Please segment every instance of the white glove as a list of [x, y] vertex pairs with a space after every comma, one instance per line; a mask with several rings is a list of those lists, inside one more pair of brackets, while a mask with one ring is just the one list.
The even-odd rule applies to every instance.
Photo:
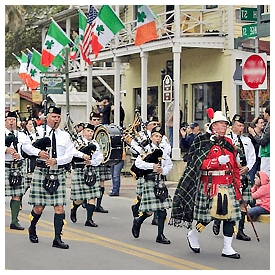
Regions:
[[219, 156], [218, 159], [220, 165], [228, 163], [230, 160], [229, 155], [221, 155], [223, 156]]

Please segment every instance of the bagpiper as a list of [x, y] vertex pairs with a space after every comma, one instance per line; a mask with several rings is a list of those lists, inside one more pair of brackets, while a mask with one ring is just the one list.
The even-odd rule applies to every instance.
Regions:
[[33, 205], [33, 208], [30, 214], [29, 239], [33, 243], [37, 243], [39, 242], [36, 230], [36, 225], [40, 218], [45, 207], [46, 206], [54, 206], [54, 224], [55, 236], [52, 245], [54, 247], [64, 249], [68, 249], [69, 245], [65, 243], [61, 240], [62, 229], [65, 222], [65, 214], [64, 205], [66, 205], [66, 165], [72, 161], [75, 150], [69, 134], [59, 128], [61, 120], [61, 108], [53, 106], [49, 107], [46, 119], [46, 125], [37, 128], [40, 139], [37, 140], [36, 146], [44, 146], [47, 148], [37, 149], [39, 152], [39, 157], [37, 160], [30, 188], [29, 199], [29, 204]]
[[[83, 126], [83, 135], [81, 139], [80, 138], [79, 149], [78, 151], [77, 149], [72, 162], [72, 167], [73, 171], [71, 179], [71, 195], [72, 205], [70, 218], [74, 224], [77, 220], [76, 214], [78, 207], [82, 204], [84, 200], [87, 200], [86, 208], [87, 214], [87, 219], [85, 223], [85, 226], [95, 227], [99, 226], [92, 220], [93, 213], [95, 209], [95, 199], [101, 197], [100, 177], [98, 171], [94, 168], [101, 163], [103, 159], [103, 155], [100, 150], [98, 143], [93, 139], [94, 127], [91, 123], [85, 123]], [[81, 158], [83, 157], [86, 159], [85, 162]]]
[[188, 245], [194, 253], [200, 253], [199, 237], [204, 228], [214, 219], [223, 220], [223, 243], [222, 256], [237, 259], [241, 256], [232, 247], [232, 243], [235, 223], [241, 219], [239, 198], [241, 198], [240, 190], [241, 184], [238, 164], [236, 160], [237, 153], [231, 139], [225, 136], [229, 121], [221, 111], [214, 112], [211, 107], [210, 117], [211, 122], [207, 133], [197, 136], [190, 148], [188, 161], [183, 175], [180, 180], [173, 199], [173, 206], [170, 219], [169, 224], [178, 227], [184, 226], [191, 229], [193, 219], [197, 221], [196, 227], [188, 232], [187, 237]]

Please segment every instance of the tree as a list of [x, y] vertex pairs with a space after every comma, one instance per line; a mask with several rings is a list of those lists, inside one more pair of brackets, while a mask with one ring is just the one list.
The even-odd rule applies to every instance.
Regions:
[[27, 52], [26, 51], [27, 48], [32, 49], [32, 46], [38, 50], [42, 49], [41, 48], [42, 41], [41, 34], [42, 30], [34, 27], [34, 22], [52, 17], [55, 14], [68, 8], [68, 5], [31, 5], [10, 5], [5, 7], [5, 68], [18, 66], [18, 61], [13, 57], [12, 52], [21, 57], [21, 51]]

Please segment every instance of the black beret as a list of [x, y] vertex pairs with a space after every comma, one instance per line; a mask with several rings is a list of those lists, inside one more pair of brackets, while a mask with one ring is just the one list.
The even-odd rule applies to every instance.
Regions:
[[6, 118], [9, 117], [13, 117], [17, 118], [16, 112], [12, 111], [8, 111], [5, 116]]
[[84, 129], [88, 129], [86, 128], [93, 130], [94, 130], [94, 125], [93, 125], [89, 123], [85, 123], [83, 127]]
[[54, 113], [60, 115], [61, 113], [61, 108], [60, 107], [50, 106], [48, 110], [48, 113]]
[[233, 117], [232, 121], [234, 122], [237, 121], [243, 124], [245, 123], [245, 119], [238, 114], [235, 114]]
[[157, 132], [157, 133], [161, 133], [159, 134], [163, 135], [163, 132], [161, 127], [159, 126], [157, 126], [153, 128], [151, 132], [151, 136], [152, 135]]

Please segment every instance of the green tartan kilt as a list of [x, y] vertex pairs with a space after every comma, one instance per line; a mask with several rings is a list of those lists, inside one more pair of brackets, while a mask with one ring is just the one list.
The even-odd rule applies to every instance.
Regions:
[[71, 180], [71, 194], [70, 199], [74, 201], [77, 200], [83, 200], [87, 199], [100, 198], [101, 194], [100, 179], [98, 171], [95, 170], [95, 167], [91, 166], [90, 165], [87, 169], [90, 171], [94, 171], [96, 175], [96, 181], [94, 186], [88, 186], [88, 185], [84, 183], [84, 173], [86, 169], [78, 168], [73, 169]]
[[50, 173], [58, 176], [58, 179], [60, 184], [56, 192], [52, 194], [48, 193], [43, 187], [43, 181], [47, 172], [47, 168], [37, 167], [36, 167], [34, 171], [30, 188], [29, 199], [28, 203], [35, 206], [49, 206], [66, 205], [66, 170], [63, 168], [56, 170], [50, 170]]
[[142, 195], [142, 191], [143, 185], [145, 181], [144, 177], [140, 177], [137, 181], [136, 194], [138, 195]]
[[[5, 167], [5, 196], [11, 196], [13, 197], [18, 196], [22, 196], [24, 195], [26, 190], [25, 187], [25, 163], [23, 159], [23, 164], [17, 169]], [[22, 176], [22, 180], [21, 184], [15, 187], [11, 187], [9, 183], [9, 177], [10, 173], [16, 171], [14, 170], [19, 170]]]
[[[209, 205], [207, 208], [208, 201], [207, 197], [204, 193], [204, 184], [202, 181], [200, 185], [199, 185], [196, 199], [196, 203], [194, 209], [194, 220], [207, 223], [211, 222], [214, 218], [210, 215], [210, 211], [212, 207], [213, 199], [213, 198], [209, 200]], [[236, 200], [236, 195], [235, 190], [232, 183], [231, 185], [227, 185], [230, 198], [231, 198], [232, 206], [232, 211], [230, 219], [227, 220], [230, 221], [236, 221], [240, 220], [241, 216], [240, 208], [240, 204], [238, 200]]]
[[100, 177], [100, 181], [104, 181], [112, 179], [111, 178], [111, 168], [110, 166], [106, 166], [100, 165], [95, 167], [95, 171], [98, 171]]
[[[251, 189], [252, 187], [252, 182], [249, 174], [246, 175], [248, 179], [248, 187], [242, 192], [242, 196], [246, 204], [249, 204], [253, 202]], [[241, 199], [240, 202], [241, 204]]]
[[142, 188], [142, 196], [141, 203], [139, 209], [140, 212], [144, 212], [161, 210], [168, 209], [172, 207], [172, 200], [169, 194], [168, 193], [168, 198], [166, 199], [162, 202], [158, 199], [156, 199], [154, 192], [154, 187], [156, 183], [154, 181], [148, 180], [149, 181], [145, 180], [144, 181]]

